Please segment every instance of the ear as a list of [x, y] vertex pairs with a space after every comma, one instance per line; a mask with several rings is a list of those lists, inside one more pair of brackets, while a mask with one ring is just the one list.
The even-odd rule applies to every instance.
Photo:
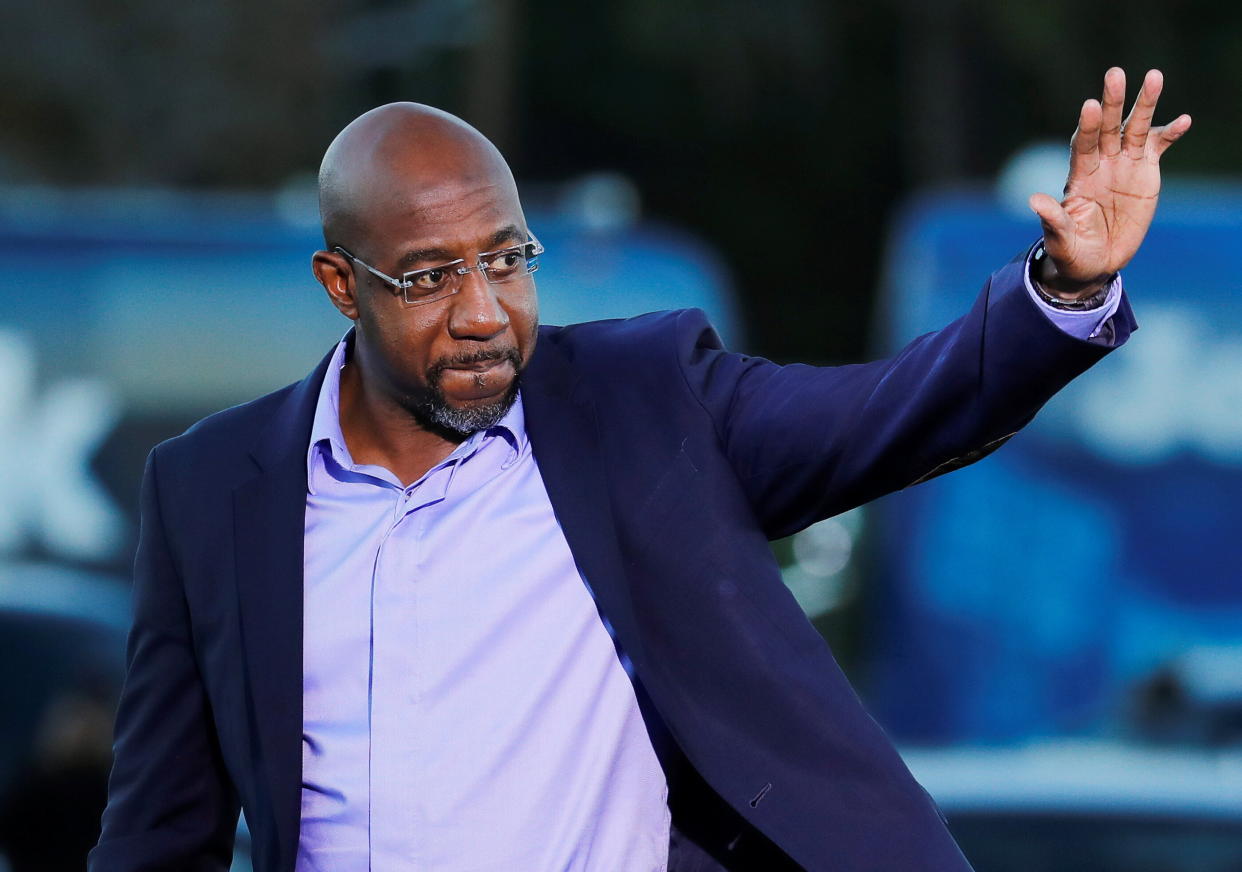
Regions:
[[317, 280], [324, 288], [331, 302], [346, 318], [357, 321], [358, 312], [354, 274], [350, 262], [340, 253], [321, 250], [315, 252], [312, 257], [312, 270]]

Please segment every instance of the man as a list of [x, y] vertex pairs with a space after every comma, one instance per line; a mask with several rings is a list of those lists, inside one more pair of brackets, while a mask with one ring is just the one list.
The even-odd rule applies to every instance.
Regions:
[[320, 176], [325, 248], [313, 256], [314, 275], [354, 328], [303, 382], [208, 419], [151, 452], [145, 477], [127, 682], [118, 716], [110, 800], [92, 870], [226, 868], [240, 804], [261, 870], [701, 870], [705, 869], [968, 870], [935, 809], [861, 706], [781, 581], [766, 540], [979, 457], [1013, 435], [1058, 388], [1126, 339], [1134, 325], [1115, 273], [1135, 254], [1155, 210], [1161, 153], [1189, 128], [1189, 118], [1150, 128], [1162, 78], [1150, 72], [1123, 129], [1124, 74], [1112, 69], [1101, 101], [1083, 104], [1064, 201], [1032, 197], [1046, 237], [1037, 251], [993, 274], [972, 312], [943, 330], [918, 339], [892, 361], [842, 368], [783, 367], [723, 351], [700, 312], [663, 313], [617, 322], [538, 328], [533, 274], [540, 251], [503, 158], [479, 133], [448, 114], [410, 103], [380, 107], [352, 122], [327, 149]]

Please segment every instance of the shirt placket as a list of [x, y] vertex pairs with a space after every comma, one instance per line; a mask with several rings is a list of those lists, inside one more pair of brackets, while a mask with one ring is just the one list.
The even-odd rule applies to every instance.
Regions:
[[369, 653], [370, 657], [368, 786], [370, 798], [368, 819], [371, 869], [391, 868], [395, 861], [418, 868], [418, 840], [424, 824], [418, 818], [422, 746], [418, 729], [421, 699], [425, 689], [423, 657], [431, 655], [420, 647], [418, 568], [423, 558], [420, 548], [428, 527], [440, 511], [461, 459], [456, 454], [406, 489], [395, 489], [388, 525], [378, 546], [371, 576]]

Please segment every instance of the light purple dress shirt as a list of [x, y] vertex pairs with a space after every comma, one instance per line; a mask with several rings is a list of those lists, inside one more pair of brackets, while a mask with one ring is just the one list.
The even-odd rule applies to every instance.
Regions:
[[[405, 489], [386, 468], [353, 463], [339, 425], [339, 377], [347, 356], [344, 340], [337, 347], [319, 395], [307, 459], [304, 580], [304, 704], [302, 810], [296, 872], [451, 870], [455, 872], [645, 872], [666, 869], [670, 823], [665, 779], [639, 711], [634, 689], [559, 527], [526, 436], [520, 399], [496, 428], [474, 434], [422, 478]], [[1056, 326], [1081, 340], [1098, 336], [1121, 303], [1121, 279], [1115, 280], [1102, 307], [1088, 312], [1067, 312], [1045, 304], [1031, 285], [1029, 258], [1025, 288]]]
[[301, 828], [297, 872], [440, 870], [456, 872], [601, 872], [665, 870], [670, 826], [666, 780], [643, 722], [631, 682], [559, 528], [527, 438], [520, 400], [497, 427], [475, 434], [407, 489], [385, 468], [353, 463], [339, 425], [339, 380], [345, 342], [338, 346], [319, 396], [308, 455], [304, 575], [304, 712]]

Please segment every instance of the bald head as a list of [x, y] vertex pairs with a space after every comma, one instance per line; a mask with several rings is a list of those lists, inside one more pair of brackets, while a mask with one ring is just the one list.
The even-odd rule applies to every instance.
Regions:
[[502, 155], [486, 137], [461, 119], [436, 108], [417, 103], [405, 102], [382, 105], [361, 115], [342, 130], [326, 150], [319, 173], [319, 199], [322, 225], [327, 249], [340, 245], [352, 251], [362, 248], [374, 222], [407, 207], [424, 192], [451, 186], [469, 189], [487, 186], [498, 188], [501, 195], [517, 196], [513, 177]]

